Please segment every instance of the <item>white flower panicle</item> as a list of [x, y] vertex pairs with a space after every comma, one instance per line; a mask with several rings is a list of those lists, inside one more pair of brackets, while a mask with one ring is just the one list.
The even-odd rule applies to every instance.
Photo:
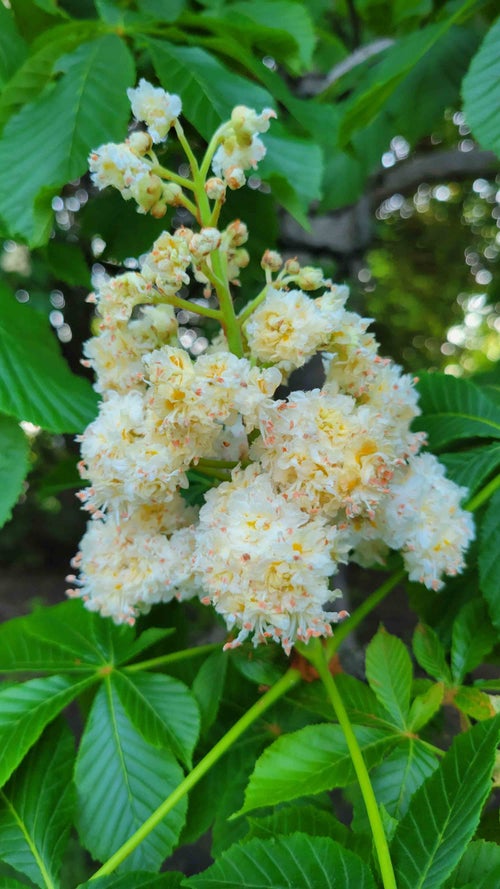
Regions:
[[[346, 309], [347, 287], [333, 284], [321, 270], [267, 249], [261, 262], [266, 283], [238, 316], [227, 306], [231, 288], [249, 261], [247, 226], [238, 219], [219, 229], [219, 213], [228, 188], [238, 188], [266, 151], [261, 138], [275, 113], [238, 106], [210, 143], [203, 170], [211, 160], [215, 176], [193, 186], [186, 200], [177, 173], [165, 182], [151, 146], [165, 139], [181, 111], [180, 100], [143, 81], [129, 95], [135, 117], [146, 124], [149, 132], [134, 132], [124, 145], [104, 145], [91, 155], [91, 169], [98, 188], [113, 185], [145, 211], [160, 215], [168, 203], [192, 207], [199, 184], [198, 229], [183, 227], [161, 233], [141, 262], [140, 272], [128, 272], [104, 283], [88, 300], [97, 304], [96, 333], [84, 346], [84, 364], [93, 368], [101, 401], [98, 415], [81, 436], [80, 474], [90, 484], [78, 495], [91, 518], [74, 565], [80, 572], [68, 594], [81, 597], [88, 608], [129, 623], [155, 603], [197, 595], [224, 617], [231, 634], [229, 648], [252, 636], [254, 645], [274, 639], [288, 653], [295, 642], [332, 634], [331, 625], [346, 614], [325, 610], [341, 594], [334, 584], [339, 564], [354, 561], [367, 566], [383, 561], [389, 549], [400, 550], [410, 578], [438, 590], [444, 577], [463, 570], [465, 552], [474, 532], [472, 516], [459, 505], [466, 492], [447, 479], [435, 456], [420, 452], [425, 437], [409, 428], [419, 411], [414, 379], [380, 354], [368, 319]], [[204, 353], [195, 358], [182, 346], [175, 312], [190, 307], [222, 322]], [[320, 354], [326, 375], [323, 387], [282, 397], [278, 389], [289, 374]], [[200, 509], [186, 505], [192, 479], [206, 479], [206, 492]], [[187, 299], [200, 284], [204, 294], [218, 310]]]

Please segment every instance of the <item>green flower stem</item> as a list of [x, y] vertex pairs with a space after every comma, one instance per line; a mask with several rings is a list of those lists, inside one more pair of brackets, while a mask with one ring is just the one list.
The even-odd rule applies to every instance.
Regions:
[[489, 482], [474, 496], [465, 504], [465, 508], [472, 512], [477, 509], [493, 495], [500, 486], [500, 474], [499, 474]]
[[156, 174], [162, 178], [173, 182], [184, 188], [194, 191], [194, 184], [192, 180], [183, 177], [164, 167], [157, 162], [152, 168], [151, 172]]
[[380, 815], [378, 805], [369, 776], [360, 748], [338, 689], [328, 667], [329, 662], [326, 649], [320, 644], [315, 647], [314, 655], [311, 659], [319, 674], [345, 737], [361, 791], [368, 815], [378, 860], [384, 889], [397, 889], [396, 882], [387, 840]]
[[241, 328], [251, 315], [258, 306], [264, 299], [267, 293], [268, 289], [267, 284], [254, 299], [247, 304], [237, 317], [238, 322]]
[[220, 322], [222, 318], [220, 310], [214, 309], [200, 305], [197, 303], [174, 295], [164, 297], [161, 301], [193, 313], [218, 320]]
[[298, 670], [291, 668], [246, 712], [203, 758], [172, 793], [141, 826], [92, 876], [91, 880], [110, 874], [128, 857], [178, 803], [199, 781], [209, 770], [252, 724], [277, 700], [299, 682], [301, 675]]
[[204, 180], [206, 179], [213, 156], [221, 141], [222, 135], [222, 127], [219, 127], [213, 135], [207, 147], [200, 169], [200, 174]]
[[128, 672], [138, 672], [148, 670], [184, 660], [211, 653], [216, 650], [221, 650], [221, 643], [217, 642], [181, 650], [147, 660], [138, 662], [122, 668]]
[[343, 641], [362, 621], [394, 588], [406, 575], [405, 569], [401, 569], [395, 572], [358, 606], [352, 615], [348, 618], [334, 630], [334, 634], [326, 643], [326, 652], [329, 661], [334, 655]]
[[193, 179], [193, 183], [191, 183], [191, 187], [196, 191], [196, 181], [199, 174], [199, 167], [196, 158], [193, 153], [180, 122], [177, 120], [175, 123], [174, 128], [180, 143], [185, 153], [190, 166]]

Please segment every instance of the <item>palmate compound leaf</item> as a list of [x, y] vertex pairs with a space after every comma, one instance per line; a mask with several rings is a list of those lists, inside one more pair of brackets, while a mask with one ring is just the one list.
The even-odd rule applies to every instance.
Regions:
[[0, 528], [11, 518], [13, 508], [21, 493], [24, 479], [29, 469], [29, 440], [16, 419], [0, 413]]
[[500, 125], [497, 116], [494, 111], [500, 101], [500, 56], [498, 50], [500, 38], [500, 19], [498, 19], [488, 32], [479, 50], [473, 59], [469, 70], [463, 82], [463, 94], [465, 115], [475, 137], [483, 148], [494, 150], [500, 157]]
[[[263, 807], [338, 787], [344, 787], [355, 781], [355, 773], [342, 729], [339, 725], [326, 724], [308, 726], [296, 732], [282, 736], [267, 748], [257, 761], [246, 791], [244, 804], [238, 815]], [[368, 769], [378, 763], [394, 744], [397, 735], [383, 730], [361, 726], [353, 726]]]
[[450, 749], [438, 767], [413, 796], [409, 808], [398, 826], [391, 848], [398, 889], [440, 889], [460, 859], [464, 848], [476, 829], [484, 802], [491, 790], [491, 775], [500, 732], [500, 715], [491, 720], [479, 723], [467, 732], [456, 737]]
[[135, 727], [147, 741], [157, 747], [167, 747], [187, 768], [192, 768], [192, 754], [198, 738], [200, 726], [199, 710], [193, 695], [189, 689], [183, 682], [166, 675], [119, 671], [115, 671], [112, 681], [127, 715]]
[[206, 871], [193, 877], [188, 877], [183, 884], [188, 889], [258, 889], [332, 889], [375, 889], [375, 882], [367, 865], [356, 855], [329, 838], [308, 836], [302, 833], [295, 833], [290, 836], [270, 839], [254, 839], [231, 847]]
[[[437, 757], [417, 738], [409, 737], [401, 739], [397, 746], [381, 764], [375, 767], [371, 775], [372, 783], [379, 806], [383, 806], [388, 814], [399, 821], [407, 810], [414, 793], [433, 772], [438, 764]], [[369, 824], [366, 820], [366, 831], [369, 832]], [[357, 829], [362, 827], [357, 819]]]
[[[492, 871], [500, 870], [500, 845], [482, 840], [470, 843], [453, 874], [446, 883], [444, 889], [452, 889], [452, 887], [461, 887], [471, 883], [475, 884], [490, 876]], [[494, 887], [496, 883], [490, 882], [490, 889]]]
[[366, 656], [366, 671], [369, 684], [380, 702], [385, 708], [396, 726], [405, 729], [409, 711], [413, 671], [411, 661], [406, 647], [402, 641], [396, 637], [389, 634], [382, 627], [373, 638], [367, 649]]
[[72, 783], [74, 752], [74, 738], [63, 720], [58, 720], [47, 728], [6, 785], [0, 792], [0, 858], [44, 889], [50, 878], [52, 886], [56, 884], [72, 819], [74, 803], [74, 789]]
[[0, 759], [0, 787], [5, 783], [22, 760], [27, 752], [38, 739], [46, 725], [52, 721], [74, 698], [88, 688], [95, 679], [75, 680], [61, 676], [52, 676], [44, 678], [35, 679], [19, 684], [7, 686], [0, 690], [0, 748], [2, 752]]
[[[155, 747], [147, 742], [129, 720], [114, 686], [108, 678], [97, 694], [83, 735], [76, 763], [75, 776], [78, 802], [77, 811], [77, 828], [82, 842], [95, 859], [103, 861], [112, 855], [144, 822], [182, 781], [183, 773], [169, 749]], [[178, 838], [184, 822], [187, 803], [185, 797], [160, 823], [127, 858], [122, 866], [123, 870], [157, 870], [165, 858], [169, 856]]]
[[454, 682], [458, 685], [462, 683], [466, 675], [482, 663], [485, 657], [493, 648], [497, 639], [497, 634], [490, 622], [484, 600], [478, 599], [469, 602], [461, 609], [453, 624], [452, 632], [451, 667]]
[[419, 405], [423, 413], [413, 421], [413, 428], [418, 431], [426, 431], [429, 445], [433, 450], [442, 448], [453, 441], [476, 438], [500, 438], [500, 406], [489, 399], [470, 381], [439, 373], [422, 373], [417, 384], [419, 395]]
[[0, 411], [21, 420], [27, 420], [51, 432], [80, 432], [95, 417], [97, 410], [97, 397], [87, 380], [72, 373], [62, 356], [56, 339], [45, 317], [28, 306], [19, 304], [6, 286], [0, 286]]
[[136, 654], [141, 637], [134, 643], [134, 630], [126, 625], [116, 626], [113, 622], [85, 609], [81, 600], [71, 600], [55, 606], [39, 608], [28, 616], [16, 618], [0, 626], [0, 672], [54, 671], [89, 672], [95, 673], [98, 668], [111, 664], [118, 664]]
[[500, 546], [500, 490], [493, 495], [490, 501], [480, 527], [479, 534], [480, 549], [479, 554], [479, 568], [480, 588], [488, 604], [492, 622], [496, 628], [500, 630], [500, 561], [498, 557]]
[[500, 465], [500, 441], [490, 445], [481, 445], [472, 449], [449, 453], [443, 453], [439, 455], [439, 460], [445, 465], [447, 476], [460, 486], [467, 487], [471, 496], [477, 491], [489, 476], [497, 470]]
[[[11, 117], [5, 127], [0, 148], [0, 214], [13, 236], [20, 235], [33, 246], [39, 246], [48, 240], [53, 216], [51, 201], [62, 185], [86, 172], [88, 152], [102, 143], [124, 137], [130, 111], [125, 89], [133, 84], [134, 74], [133, 60], [126, 46], [116, 35], [107, 34], [82, 45], [58, 61], [58, 69], [63, 75], [55, 84], [49, 84], [42, 94]], [[36, 156], [33, 147], [33, 133], [37, 134]]]

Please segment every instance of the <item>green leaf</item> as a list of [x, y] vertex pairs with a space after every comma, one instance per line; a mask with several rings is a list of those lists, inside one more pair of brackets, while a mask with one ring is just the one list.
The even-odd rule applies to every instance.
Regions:
[[164, 0], [138, 0], [138, 9], [142, 12], [150, 15], [159, 21], [172, 22], [177, 20], [182, 13], [186, 5], [186, 0], [169, 0], [167, 5]]
[[[500, 845], [482, 840], [470, 843], [452, 876], [446, 884], [446, 889], [452, 886], [457, 887], [461, 887], [470, 881], [475, 885], [476, 882], [490, 875], [491, 871], [496, 870], [500, 867]], [[493, 889], [495, 884], [491, 882], [490, 887]]]
[[479, 489], [483, 483], [500, 465], [500, 444], [495, 443], [490, 445], [482, 445], [472, 449], [457, 452], [440, 454], [439, 459], [445, 466], [447, 471], [447, 476], [457, 484], [468, 488], [471, 495]]
[[0, 764], [0, 787], [6, 782], [32, 745], [37, 741], [46, 725], [52, 721], [76, 696], [89, 687], [94, 679], [74, 680], [61, 676], [53, 676], [44, 678], [30, 680], [24, 683], [0, 688], [0, 746], [2, 753]]
[[49, 267], [56, 279], [64, 282], [72, 286], [79, 286], [87, 288], [91, 288], [91, 282], [89, 269], [81, 248], [74, 244], [60, 241], [51, 240], [47, 246], [47, 258]]
[[367, 649], [366, 656], [366, 673], [369, 684], [380, 702], [384, 706], [394, 722], [400, 728], [405, 729], [409, 710], [412, 681], [412, 667], [410, 658], [406, 647], [402, 641], [396, 637], [389, 634], [382, 628], [373, 638]]
[[[1, 215], [14, 237], [18, 235], [29, 241], [31, 246], [38, 246], [48, 241], [53, 215], [51, 199], [65, 183], [82, 175], [86, 171], [88, 151], [104, 142], [124, 136], [129, 113], [126, 89], [133, 82], [134, 74], [132, 58], [126, 46], [117, 36], [108, 34], [82, 45], [58, 61], [58, 69], [63, 75], [56, 83], [48, 86], [40, 96], [11, 117], [5, 127], [0, 148], [0, 193], [4, 194], [0, 209]], [[38, 145], [35, 165], [30, 150], [33, 132], [37, 133]], [[13, 176], [18, 184], [14, 190], [10, 186]]]
[[170, 749], [174, 756], [189, 768], [192, 768], [192, 754], [199, 735], [200, 719], [197, 705], [189, 689], [184, 683], [169, 676], [159, 674], [116, 672], [112, 676], [112, 682], [127, 716], [146, 741], [155, 746]]
[[473, 59], [468, 72], [463, 82], [463, 89], [464, 111], [474, 136], [483, 148], [494, 150], [500, 157], [500, 127], [497, 117], [494, 112], [500, 101], [500, 56], [499, 52], [500, 38], [500, 19], [497, 19], [488, 32], [479, 50]]
[[150, 627], [143, 631], [140, 635], [132, 644], [128, 649], [125, 659], [127, 662], [135, 658], [144, 651], [171, 635], [175, 634], [175, 628], [164, 628]]
[[[252, 25], [257, 25], [262, 29], [261, 34], [256, 34], [269, 52], [277, 52], [281, 61], [289, 64], [296, 73], [310, 69], [316, 40], [314, 26], [307, 9], [300, 3], [287, 0], [241, 0], [232, 4], [222, 11], [227, 20], [227, 26], [231, 31], [236, 28], [242, 32], [242, 39], [252, 36]], [[282, 34], [285, 42], [280, 54], [279, 38]], [[278, 47], [273, 39], [274, 34], [278, 36]], [[292, 52], [286, 45], [292, 42]]]
[[495, 708], [490, 697], [479, 689], [464, 686], [458, 689], [454, 695], [453, 700], [454, 705], [462, 712], [476, 720], [481, 721], [492, 718], [498, 712]]
[[257, 839], [231, 847], [205, 872], [186, 879], [183, 885], [192, 889], [232, 889], [236, 887], [250, 889], [319, 889], [375, 889], [375, 882], [366, 864], [357, 856], [346, 850], [329, 838], [308, 836], [299, 832], [291, 836], [265, 840]]
[[116, 875], [116, 874], [91, 880], [79, 885], [76, 889], [180, 889], [184, 875], [179, 872], [168, 872], [160, 874], [143, 871], [134, 871], [126, 874]]
[[0, 857], [44, 889], [49, 879], [56, 884], [73, 815], [74, 793], [72, 778], [74, 751], [73, 737], [63, 721], [49, 727], [38, 742], [30, 751], [21, 765], [0, 793]]
[[204, 661], [197, 674], [192, 685], [192, 692], [198, 704], [201, 718], [201, 733], [205, 733], [215, 721], [224, 687], [228, 658], [226, 653], [221, 650], [214, 652]]
[[[157, 75], [164, 88], [171, 92], [176, 92], [181, 95], [183, 103], [183, 114], [205, 139], [209, 140], [216, 128], [224, 121], [229, 119], [233, 108], [237, 105], [244, 104], [261, 111], [264, 107], [273, 107], [273, 97], [260, 86], [230, 71], [209, 53], [196, 47], [181, 47], [162, 40], [147, 39], [147, 43]], [[267, 146], [267, 136], [263, 140]]]
[[127, 659], [134, 644], [134, 630], [126, 625], [116, 626], [113, 622], [85, 609], [81, 600], [65, 601], [57, 606], [39, 608], [28, 616], [16, 618], [0, 626], [0, 672], [19, 672], [49, 670], [95, 673], [98, 668], [117, 664]]
[[491, 499], [481, 524], [479, 534], [480, 551], [479, 556], [479, 568], [480, 588], [488, 604], [492, 622], [496, 628], [500, 630], [500, 562], [497, 555], [500, 550], [500, 491], [497, 491]]
[[[78, 801], [77, 826], [82, 843], [96, 859], [103, 861], [112, 855], [144, 822], [181, 782], [183, 775], [170, 750], [155, 748], [140, 735], [130, 721], [111, 682], [106, 682], [96, 696], [81, 742], [75, 773]], [[175, 845], [184, 821], [187, 803], [185, 797], [157, 826], [127, 858], [122, 866], [123, 870], [158, 869]]]
[[315, 836], [326, 836], [346, 846], [348, 841], [349, 831], [347, 827], [335, 818], [332, 814], [313, 805], [293, 805], [284, 807], [267, 816], [261, 817], [248, 817], [249, 828], [248, 839], [256, 837], [265, 839], [300, 832]]
[[482, 663], [485, 657], [493, 648], [497, 639], [497, 635], [490, 623], [485, 604], [482, 600], [475, 600], [468, 603], [462, 608], [454, 622], [452, 633], [451, 664], [452, 678], [457, 685], [462, 683], [466, 675]]
[[491, 790], [491, 776], [500, 729], [500, 716], [478, 724], [469, 731], [456, 737], [451, 747], [438, 768], [415, 793], [408, 810], [398, 826], [391, 850], [398, 886], [402, 889], [439, 889], [457, 864], [477, 826], [483, 805]]
[[[371, 778], [372, 784], [379, 806], [384, 806], [388, 814], [399, 821], [406, 812], [415, 792], [434, 771], [438, 764], [437, 757], [430, 752], [422, 742], [414, 738], [408, 738], [402, 740], [387, 758], [372, 771]], [[369, 829], [368, 820], [365, 827]]]
[[16, 26], [11, 10], [0, 4], [0, 88], [4, 85], [23, 61], [27, 50], [26, 44], [24, 40], [21, 36]]
[[[355, 780], [355, 773], [342, 729], [337, 725], [311, 725], [293, 733], [282, 736], [267, 748], [257, 761], [246, 791], [244, 807], [236, 814], [240, 815], [253, 809], [276, 804], [337, 787], [343, 787]], [[395, 738], [387, 732], [362, 726], [355, 726], [354, 731], [368, 768], [380, 761]]]
[[64, 457], [55, 465], [48, 470], [38, 482], [36, 492], [38, 499], [42, 500], [48, 497], [53, 496], [63, 491], [76, 488], [82, 488], [84, 484], [79, 475], [74, 455], [73, 457]]
[[0, 528], [11, 518], [13, 508], [17, 502], [23, 488], [23, 482], [30, 468], [29, 459], [29, 440], [17, 421], [11, 417], [0, 415]]
[[452, 681], [451, 672], [446, 660], [445, 651], [438, 637], [432, 628], [420, 623], [415, 630], [413, 641], [413, 650], [416, 658], [421, 667], [430, 675], [438, 681], [442, 681], [446, 685], [451, 685]]
[[423, 430], [427, 433], [429, 446], [434, 451], [453, 441], [477, 437], [500, 438], [500, 407], [495, 404], [483, 395], [479, 388], [469, 381], [444, 374], [432, 373], [422, 373], [417, 386], [420, 398], [418, 402], [424, 414], [413, 421], [413, 428], [418, 431]]
[[96, 416], [97, 398], [88, 381], [71, 373], [60, 353], [56, 338], [49, 328], [48, 320], [28, 306], [19, 304], [7, 288], [0, 285], [0, 410], [21, 420], [27, 420], [52, 432], [79, 432]]
[[340, 143], [343, 147], [348, 141], [353, 131], [370, 124], [392, 96], [395, 90], [405, 77], [412, 72], [418, 63], [437, 43], [457, 20], [474, 4], [475, 0], [465, 0], [452, 15], [442, 19], [441, 23], [429, 25], [399, 38], [395, 44], [384, 52], [382, 58], [369, 68], [353, 96], [348, 100], [340, 133]]
[[64, 53], [69, 51], [95, 35], [99, 27], [97, 22], [80, 21], [76, 23], [62, 25], [52, 28], [41, 37], [31, 49], [30, 54], [3, 89], [0, 96], [0, 131], [12, 114], [39, 95], [50, 79], [58, 57]]
[[310, 229], [307, 214], [310, 204], [321, 197], [323, 166], [323, 156], [320, 148], [309, 139], [302, 139], [288, 136], [283, 128], [276, 124], [269, 133], [263, 134], [267, 150], [266, 156], [259, 165], [258, 174], [263, 180], [269, 183], [276, 198], [299, 222], [305, 228]]
[[408, 719], [408, 729], [413, 732], [419, 732], [432, 718], [441, 706], [444, 695], [444, 687], [442, 683], [437, 683], [432, 685], [426, 691], [416, 696], [412, 703]]

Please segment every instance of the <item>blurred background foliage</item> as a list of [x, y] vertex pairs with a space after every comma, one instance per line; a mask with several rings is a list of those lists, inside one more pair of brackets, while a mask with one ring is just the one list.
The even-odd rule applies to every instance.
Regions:
[[[92, 312], [84, 296], [104, 278], [133, 267], [163, 229], [189, 220], [178, 211], [159, 221], [139, 214], [115, 192], [96, 193], [86, 173], [88, 152], [101, 143], [124, 140], [131, 117], [125, 91], [143, 76], [182, 96], [190, 141], [200, 153], [209, 134], [236, 104], [276, 107], [279, 119], [265, 138], [269, 153], [244, 190], [228, 199], [225, 222], [239, 215], [249, 225], [252, 262], [244, 274], [239, 301], [250, 299], [261, 285], [260, 257], [266, 247], [277, 247], [283, 254], [324, 266], [336, 281], [350, 284], [354, 308], [372, 319], [383, 350], [410, 371], [433, 368], [457, 375], [483, 374], [493, 380], [500, 355], [500, 295], [497, 271], [500, 248], [500, 129], [493, 121], [500, 99], [500, 25], [496, 0], [393, 0], [307, 0], [0, 0], [0, 300], [4, 309], [0, 323], [0, 412], [22, 422], [29, 446], [29, 475], [21, 478], [3, 512], [15, 511], [0, 535], [0, 557], [15, 571], [53, 568], [62, 576], [85, 524], [74, 497], [76, 479], [74, 435], [92, 418], [96, 403], [79, 361], [82, 342], [91, 334]], [[51, 347], [60, 349], [72, 373], [62, 380], [69, 404], [54, 412], [62, 372]], [[12, 428], [7, 421], [0, 481], [11, 474]], [[41, 331], [13, 355], [11, 342], [42, 322]], [[184, 319], [193, 353], [206, 332]], [[167, 145], [169, 167], [186, 163]], [[13, 303], [24, 310], [21, 327], [12, 311]], [[49, 358], [37, 355], [38, 341], [49, 348]]]

